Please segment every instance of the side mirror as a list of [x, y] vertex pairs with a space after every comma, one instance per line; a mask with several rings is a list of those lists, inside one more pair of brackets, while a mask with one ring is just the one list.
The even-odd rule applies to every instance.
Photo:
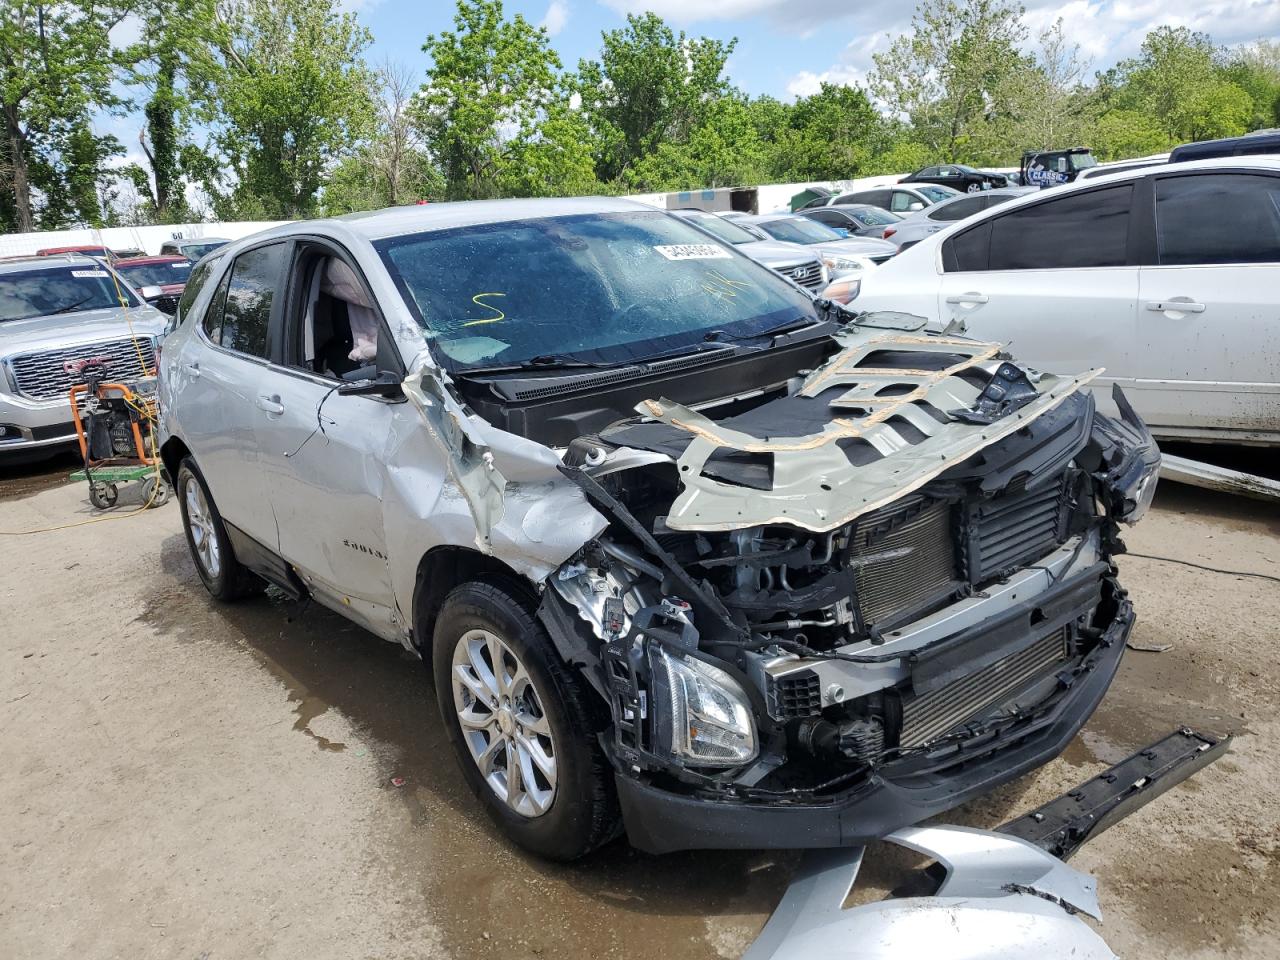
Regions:
[[924, 209], [924, 204], [920, 202], [916, 201], [909, 204], [908, 209], [910, 211], [918, 211]]
[[385, 371], [370, 379], [364, 379], [340, 385], [337, 390], [338, 395], [351, 396], [377, 396], [389, 399], [399, 399], [404, 397], [401, 378], [396, 373]]
[[850, 235], [850, 229], [843, 227], [832, 227], [842, 238], [848, 238]]
[[138, 291], [143, 299], [149, 301], [157, 298], [163, 295], [163, 288], [157, 285], [142, 286]]

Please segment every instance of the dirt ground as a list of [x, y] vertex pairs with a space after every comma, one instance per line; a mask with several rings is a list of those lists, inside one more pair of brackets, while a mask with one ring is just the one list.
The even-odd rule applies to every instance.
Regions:
[[[752, 852], [645, 856], [617, 843], [572, 866], [547, 865], [513, 850], [476, 809], [447, 749], [426, 670], [408, 655], [314, 606], [297, 619], [290, 604], [266, 599], [229, 607], [212, 604], [194, 575], [174, 503], [122, 519], [34, 536], [0, 538], [0, 958], [458, 958], [738, 957], [786, 887], [796, 855]], [[1126, 958], [1280, 957], [1280, 724], [1278, 720], [1280, 584], [1128, 556], [1121, 564], [1140, 616], [1135, 643], [1173, 646], [1164, 654], [1130, 651], [1103, 706], [1063, 757], [949, 818], [990, 827], [1052, 797], [1182, 723], [1237, 734], [1228, 756], [1091, 843], [1073, 862], [1100, 879], [1104, 938]], [[1152, 514], [1128, 537], [1132, 551], [1280, 576], [1280, 509], [1170, 485], [1163, 486]], [[0, 531], [22, 530], [93, 517], [82, 486], [64, 485], [59, 466], [0, 477]], [[866, 890], [891, 887], [908, 858], [878, 847], [869, 852]], [[123, 493], [116, 516], [132, 509]]]

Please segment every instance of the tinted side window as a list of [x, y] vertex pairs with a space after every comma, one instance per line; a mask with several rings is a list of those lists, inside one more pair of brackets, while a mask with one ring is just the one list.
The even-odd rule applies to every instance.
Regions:
[[1243, 174], [1219, 174], [1157, 179], [1155, 186], [1157, 243], [1160, 264], [1280, 263], [1280, 178]]
[[202, 322], [202, 326], [211, 343], [219, 344], [229, 277], [224, 275], [205, 312]]
[[285, 243], [276, 243], [249, 251], [237, 257], [232, 267], [226, 298], [221, 337], [221, 346], [253, 356], [266, 358], [268, 351], [268, 323], [274, 296], [281, 280], [286, 247]]
[[956, 221], [969, 216], [985, 208], [984, 198], [980, 196], [975, 196], [943, 205], [928, 213], [929, 218], [938, 221]]
[[192, 305], [209, 278], [213, 267], [218, 261], [212, 260], [202, 263], [193, 269], [186, 282], [175, 315], [175, 323], [180, 324], [187, 315]]
[[945, 272], [966, 272], [986, 270], [988, 266], [991, 230], [991, 220], [986, 220], [981, 223], [960, 233], [946, 241], [943, 246], [943, 263]]
[[1026, 207], [992, 219], [989, 270], [1077, 268], [1126, 265], [1132, 184], [1126, 184], [1058, 198]]
[[809, 215], [810, 219], [813, 219], [830, 226], [844, 226], [847, 222], [843, 214], [825, 210], [821, 210]]

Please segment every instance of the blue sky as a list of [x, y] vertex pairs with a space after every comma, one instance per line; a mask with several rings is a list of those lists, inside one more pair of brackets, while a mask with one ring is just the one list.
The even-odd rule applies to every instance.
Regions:
[[[597, 52], [601, 32], [623, 25], [626, 13], [653, 10], [686, 31], [726, 39], [737, 36], [739, 44], [728, 65], [731, 80], [753, 95], [770, 94], [787, 100], [813, 90], [822, 79], [848, 83], [861, 81], [872, 65], [872, 54], [887, 47], [888, 36], [906, 32], [914, 5], [910, 0], [507, 0], [507, 11], [547, 25], [566, 68]], [[1024, 0], [1026, 24], [1034, 35], [1062, 16], [1066, 32], [1096, 69], [1104, 69], [1135, 53], [1147, 31], [1164, 24], [1203, 30], [1225, 45], [1263, 37], [1280, 38], [1280, 0], [1068, 0]], [[454, 4], [443, 0], [345, 0], [374, 34], [373, 61], [388, 57], [419, 69], [426, 66], [420, 43], [427, 34], [451, 27]]]

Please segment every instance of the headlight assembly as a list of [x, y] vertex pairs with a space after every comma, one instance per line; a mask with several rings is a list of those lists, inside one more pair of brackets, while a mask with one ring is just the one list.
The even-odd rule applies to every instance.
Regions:
[[864, 267], [863, 263], [857, 260], [839, 257], [826, 257], [823, 262], [829, 270], [831, 278], [838, 278], [846, 274], [863, 271]]
[[668, 651], [664, 646], [655, 658], [655, 679], [665, 679], [666, 691], [655, 690], [655, 701], [662, 694], [664, 710], [657, 711], [655, 732], [659, 743], [681, 762], [690, 766], [723, 767], [737, 766], [750, 762], [758, 754], [758, 745], [753, 721], [746, 697], [737, 682], [725, 671], [697, 659]]

